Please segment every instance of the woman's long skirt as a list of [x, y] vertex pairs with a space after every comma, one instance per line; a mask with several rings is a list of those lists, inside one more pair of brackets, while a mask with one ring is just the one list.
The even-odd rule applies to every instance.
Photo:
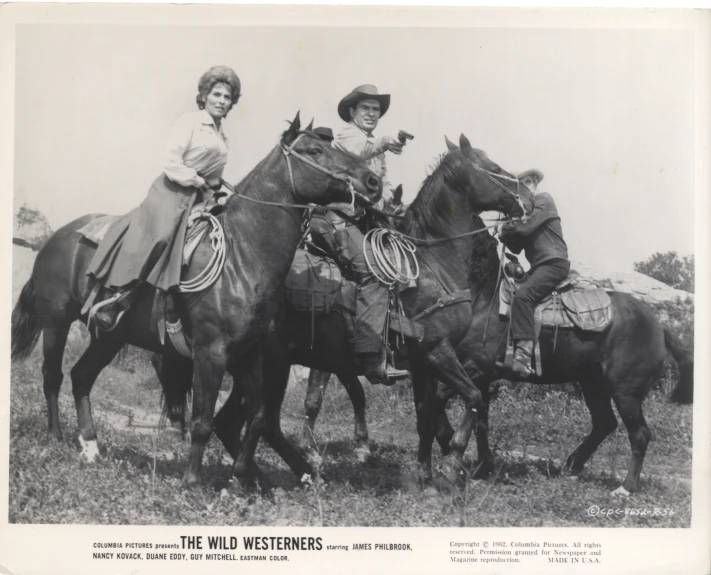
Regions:
[[180, 186], [162, 174], [153, 183], [143, 203], [113, 224], [100, 244], [90, 266], [88, 274], [105, 287], [114, 289], [126, 286], [140, 280], [147, 282], [159, 289], [166, 291], [179, 285], [181, 272], [183, 248], [187, 227], [189, 214], [198, 192], [197, 188]]

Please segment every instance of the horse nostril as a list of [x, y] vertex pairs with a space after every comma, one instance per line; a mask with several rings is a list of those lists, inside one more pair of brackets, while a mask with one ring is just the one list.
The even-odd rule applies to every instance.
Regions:
[[381, 182], [380, 178], [373, 174], [369, 175], [366, 181], [366, 185], [370, 191], [379, 191], [381, 188]]

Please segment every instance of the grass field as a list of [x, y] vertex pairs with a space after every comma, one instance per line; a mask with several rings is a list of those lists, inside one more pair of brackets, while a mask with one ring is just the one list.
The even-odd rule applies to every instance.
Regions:
[[[67, 354], [60, 407], [65, 442], [48, 440], [39, 349], [25, 363], [12, 366], [11, 395], [9, 522], [16, 523], [246, 525], [416, 526], [512, 526], [689, 527], [691, 515], [691, 488], [692, 408], [668, 404], [660, 389], [645, 401], [645, 415], [653, 434], [642, 476], [642, 491], [621, 502], [609, 494], [623, 480], [631, 450], [623, 424], [605, 441], [578, 480], [557, 476], [555, 461], [564, 459], [590, 429], [589, 414], [569, 385], [545, 389], [527, 385], [501, 384], [491, 411], [491, 444], [496, 456], [496, 470], [490, 480], [471, 481], [459, 495], [420, 490], [415, 480], [417, 438], [411, 388], [405, 382], [390, 388], [366, 386], [372, 456], [362, 464], [353, 455], [353, 414], [347, 395], [336, 379], [330, 383], [316, 430], [316, 438], [324, 455], [322, 467], [327, 483], [303, 487], [283, 462], [262, 442], [257, 451], [257, 461], [277, 487], [269, 497], [257, 491], [246, 492], [230, 481], [230, 459], [215, 438], [209, 444], [203, 467], [203, 490], [189, 493], [179, 487], [189, 447], [171, 430], [153, 428], [161, 408], [159, 386], [144, 356], [134, 353], [106, 369], [95, 385], [92, 397], [101, 451], [99, 462], [88, 466], [80, 457], [76, 416], [68, 373], [77, 353]], [[283, 426], [287, 435], [295, 440], [303, 419], [304, 381], [294, 377], [283, 407]], [[587, 512], [593, 504], [601, 508], [672, 509], [673, 515], [592, 517]], [[473, 441], [466, 456], [476, 458]], [[440, 453], [435, 447], [435, 467]], [[542, 458], [533, 462], [528, 454]]]

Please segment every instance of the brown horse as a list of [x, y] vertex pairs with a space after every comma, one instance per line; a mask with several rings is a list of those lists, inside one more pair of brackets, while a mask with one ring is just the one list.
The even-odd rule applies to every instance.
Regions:
[[[481, 396], [464, 369], [457, 351], [472, 322], [471, 303], [468, 297], [468, 270], [472, 267], [469, 235], [474, 231], [472, 216], [484, 210], [497, 210], [517, 216], [523, 213], [517, 194], [503, 185], [496, 175], [508, 175], [481, 151], [474, 149], [463, 135], [459, 140], [463, 149], [448, 153], [424, 183], [405, 220], [402, 230], [427, 242], [441, 242], [420, 251], [421, 273], [418, 286], [402, 293], [402, 302], [409, 317], [429, 309], [421, 320], [427, 335], [421, 343], [410, 342], [414, 364], [464, 397], [469, 409], [478, 410], [483, 408]], [[328, 346], [319, 340], [310, 350], [308, 318], [298, 319], [284, 305], [281, 313], [277, 315], [274, 330], [261, 349], [270, 357], [264, 364], [264, 377], [253, 374], [236, 381], [232, 394], [215, 420], [215, 432], [232, 455], [241, 454], [240, 432], [243, 422], [250, 420], [244, 442], [256, 441], [255, 434], [264, 433], [280, 423], [276, 419], [266, 422], [258, 414], [261, 406], [250, 399], [258, 396], [283, 398], [291, 363], [300, 363], [339, 373], [350, 369], [352, 378], [358, 386], [343, 320], [329, 316], [319, 318], [319, 322], [332, 322], [336, 329], [317, 331], [317, 336], [329, 339]], [[450, 305], [439, 306], [437, 302], [453, 293]], [[256, 393], [255, 389], [263, 385], [271, 386], [271, 392]], [[170, 378], [162, 376], [165, 388], [176, 384]], [[450, 241], [445, 239], [452, 235], [461, 235], [461, 239]], [[418, 401], [418, 412], [427, 407]], [[250, 431], [257, 421], [259, 431]], [[339, 352], [329, 357], [329, 353], [336, 348]]]
[[[324, 205], [350, 203], [353, 198], [364, 204], [380, 199], [382, 183], [363, 162], [331, 147], [309, 131], [300, 131], [299, 114], [283, 134], [278, 145], [237, 187], [220, 217], [225, 233], [227, 248], [226, 262], [220, 278], [206, 291], [180, 297], [182, 320], [192, 335], [194, 373], [193, 382], [192, 448], [183, 481], [186, 486], [198, 484], [204, 449], [212, 431], [215, 404], [226, 368], [236, 375], [254, 369], [256, 354], [247, 353], [269, 329], [281, 300], [284, 282], [300, 238], [300, 230], [305, 209], [297, 206], [310, 203]], [[58, 396], [63, 377], [61, 364], [70, 325], [80, 318], [81, 308], [90, 291], [86, 271], [96, 249], [76, 231], [97, 216], [89, 214], [58, 229], [38, 253], [31, 278], [24, 287], [12, 316], [12, 357], [17, 360], [28, 356], [42, 331], [44, 351], [43, 375], [50, 435], [61, 440], [62, 434], [59, 421]], [[88, 395], [97, 376], [126, 343], [179, 358], [172, 345], [162, 346], [152, 314], [154, 290], [150, 289], [135, 303], [115, 330], [92, 338], [88, 348], [71, 371], [73, 393], [76, 404], [81, 442], [90, 459], [97, 453], [96, 436]], [[196, 250], [185, 276], [194, 278], [211, 258], [212, 252], [207, 237]], [[289, 450], [288, 442], [279, 442], [280, 450]]]
[[[679, 366], [680, 377], [671, 395], [672, 400], [681, 403], [691, 403], [693, 391], [693, 359], [668, 329], [663, 328], [645, 304], [626, 294], [612, 293], [613, 323], [602, 333], [583, 332], [576, 329], [555, 330], [544, 327], [541, 337], [544, 376], [528, 380], [537, 384], [579, 382], [592, 419], [592, 430], [567, 459], [562, 471], [572, 475], [578, 474], [603, 440], [618, 426], [612, 407], [613, 401], [629, 433], [632, 454], [626, 480], [614, 493], [622, 495], [638, 490], [641, 468], [651, 434], [642, 414], [643, 399], [657, 380], [665, 357], [669, 351]], [[483, 395], [483, 404], [474, 417], [468, 411], [456, 435], [447, 418], [444, 405], [453, 394], [451, 388], [437, 384], [437, 374], [422, 352], [412, 352], [413, 382], [420, 439], [418, 458], [422, 479], [431, 480], [431, 448], [435, 436], [445, 455], [445, 473], [453, 483], [461, 471], [461, 458], [475, 424], [479, 459], [477, 475], [487, 476], [493, 468], [493, 457], [488, 444], [488, 415], [491, 383], [503, 375], [495, 363], [503, 357], [508, 324], [498, 316], [498, 305], [493, 305], [500, 263], [496, 240], [486, 232], [456, 243], [466, 243], [466, 250], [448, 252], [442, 243], [432, 265], [445, 265], [466, 271], [466, 281], [472, 293], [472, 310], [469, 329], [455, 347], [462, 366]], [[285, 331], [291, 346], [290, 360], [323, 371], [312, 370], [306, 402], [307, 418], [302, 436], [303, 447], [310, 446], [313, 427], [330, 373], [335, 373], [346, 387], [355, 410], [357, 451], [367, 453], [367, 430], [364, 417], [365, 399], [354, 365], [345, 318], [337, 312], [315, 318], [312, 347], [310, 317], [287, 310]], [[449, 236], [464, 228], [457, 211], [442, 209], [436, 212], [443, 220], [438, 230], [415, 222], [435, 219], [430, 214], [433, 207], [442, 206], [426, 195], [422, 189], [401, 229], [412, 235], [422, 238]], [[472, 230], [483, 229], [483, 222], [476, 216], [469, 225]], [[435, 249], [422, 246], [417, 253], [421, 258]]]

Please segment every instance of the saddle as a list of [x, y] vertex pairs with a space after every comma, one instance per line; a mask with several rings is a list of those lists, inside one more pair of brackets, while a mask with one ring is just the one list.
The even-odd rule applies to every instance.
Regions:
[[[534, 320], [536, 336], [534, 351], [534, 362], [537, 375], [542, 375], [541, 357], [539, 337], [542, 326], [596, 332], [604, 331], [609, 325], [612, 319], [612, 303], [607, 290], [589, 282], [581, 281], [575, 272], [571, 272], [567, 278], [558, 284], [554, 290], [534, 311]], [[499, 291], [499, 315], [503, 318], [510, 320], [511, 306], [516, 291], [526, 280], [527, 276], [515, 267], [519, 265], [515, 257], [507, 253], [507, 257], [513, 261], [503, 265], [504, 272]], [[509, 328], [507, 348], [504, 363], [504, 367], [510, 367], [513, 361], [513, 342]]]
[[[186, 238], [183, 253], [183, 265], [188, 266], [196, 248], [209, 228], [207, 220], [198, 220], [198, 217], [205, 212], [214, 214], [222, 210], [223, 206], [212, 201], [206, 205], [203, 201], [192, 206], [189, 219], [192, 228]], [[114, 222], [118, 220], [121, 216], [104, 215], [96, 218], [81, 228], [76, 231], [91, 243], [96, 246], [103, 240]]]
[[[182, 355], [186, 357], [192, 357], [190, 336], [185, 332], [172, 294], [156, 291], [152, 309], [152, 320], [157, 325], [160, 341], [164, 345], [166, 330], [175, 349]], [[190, 211], [188, 223], [188, 229], [183, 250], [183, 268], [189, 267], [193, 255], [203, 238], [211, 230], [211, 224], [204, 216], [208, 214], [217, 215], [224, 207], [215, 201], [209, 201], [207, 204], [203, 202], [195, 204]], [[78, 230], [78, 233], [91, 243], [97, 246], [105, 237], [111, 227], [121, 216], [104, 215], [96, 218]], [[93, 289], [82, 310], [82, 314], [87, 312], [92, 307], [101, 287], [98, 283]], [[120, 297], [116, 293], [113, 298]]]
[[[357, 284], [345, 278], [335, 261], [324, 253], [314, 253], [308, 250], [298, 249], [285, 281], [287, 301], [293, 311], [314, 316], [326, 315], [334, 311], [341, 313], [347, 320], [352, 336], [356, 310]], [[396, 289], [390, 299], [388, 328], [401, 337], [423, 341], [425, 333], [423, 325], [406, 317], [400, 308]]]

